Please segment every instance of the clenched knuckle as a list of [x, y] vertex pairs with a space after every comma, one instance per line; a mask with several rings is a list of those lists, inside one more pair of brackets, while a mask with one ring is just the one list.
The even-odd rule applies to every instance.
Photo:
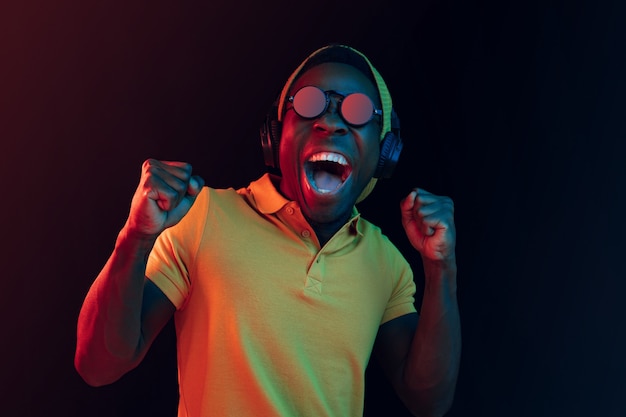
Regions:
[[187, 186], [187, 182], [184, 180], [179, 178], [175, 178], [174, 177], [172, 186], [175, 190], [178, 195], [184, 194], [186, 192]]

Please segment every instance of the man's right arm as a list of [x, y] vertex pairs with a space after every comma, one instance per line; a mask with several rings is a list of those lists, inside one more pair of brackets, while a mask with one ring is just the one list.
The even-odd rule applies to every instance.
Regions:
[[146, 258], [152, 248], [152, 242], [128, 236], [124, 228], [119, 235], [113, 252], [87, 294], [79, 315], [77, 331], [77, 343], [75, 357], [75, 366], [78, 372], [89, 385], [98, 386], [112, 383], [139, 364], [147, 352], [148, 348], [174, 312], [175, 308], [158, 288], [145, 278]]
[[104, 267], [92, 285], [85, 299], [78, 318], [75, 366], [78, 372], [89, 385], [98, 386], [112, 383], [139, 364], [153, 341], [174, 313], [175, 307], [155, 285], [145, 277], [147, 258], [159, 234], [180, 221], [194, 202], [203, 185], [201, 177], [192, 176], [190, 164], [149, 160], [144, 163], [141, 180], [133, 199], [128, 220], [118, 236], [114, 250]]

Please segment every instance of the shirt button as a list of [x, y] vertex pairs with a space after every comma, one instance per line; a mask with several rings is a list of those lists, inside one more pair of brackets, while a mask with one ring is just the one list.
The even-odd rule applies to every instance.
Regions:
[[310, 231], [306, 229], [301, 232], [302, 237], [308, 238], [309, 236], [310, 238]]
[[294, 212], [295, 211], [293, 207], [287, 207], [287, 209], [286, 210], [289, 215], [292, 215]]

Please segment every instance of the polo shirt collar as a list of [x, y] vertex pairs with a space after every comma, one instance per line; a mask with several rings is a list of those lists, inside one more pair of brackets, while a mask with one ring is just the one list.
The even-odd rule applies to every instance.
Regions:
[[[291, 202], [280, 193], [277, 188], [281, 177], [267, 173], [265, 173], [262, 177], [250, 183], [248, 190], [252, 196], [258, 211], [264, 214], [275, 214]], [[359, 221], [361, 215], [353, 205], [351, 218], [348, 223], [350, 223], [350, 228], [360, 235], [362, 235], [362, 226]]]
[[248, 189], [254, 200], [257, 210], [264, 214], [273, 214], [281, 210], [290, 200], [286, 199], [278, 190], [277, 188], [280, 178], [276, 176], [266, 173], [259, 179], [250, 183]]

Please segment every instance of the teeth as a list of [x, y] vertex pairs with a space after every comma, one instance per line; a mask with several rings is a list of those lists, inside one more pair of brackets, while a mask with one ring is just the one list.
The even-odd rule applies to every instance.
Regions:
[[336, 153], [328, 152], [321, 152], [313, 155], [309, 160], [309, 162], [314, 162], [325, 161], [337, 163], [344, 166], [348, 166], [348, 163], [344, 156]]

